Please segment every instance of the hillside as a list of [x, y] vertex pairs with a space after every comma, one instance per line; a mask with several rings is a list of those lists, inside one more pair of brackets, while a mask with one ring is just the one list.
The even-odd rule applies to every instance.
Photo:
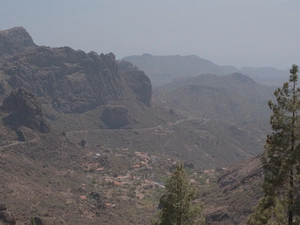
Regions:
[[208, 75], [201, 75], [193, 78], [176, 80], [169, 84], [156, 88], [155, 93], [166, 105], [183, 110], [193, 115], [201, 116], [205, 118], [218, 119], [225, 119], [242, 123], [254, 121], [268, 121], [271, 112], [267, 106], [267, 102], [274, 97], [272, 94], [273, 90], [258, 84], [248, 77], [238, 73], [229, 75], [224, 76]]
[[205, 207], [206, 221], [206, 225], [227, 224], [245, 224], [249, 215], [251, 214], [253, 208], [263, 195], [262, 191], [263, 173], [260, 160], [261, 160], [261, 154], [256, 156], [236, 165], [230, 167], [221, 173], [218, 177], [216, 186], [208, 191], [202, 191], [202, 195], [201, 200], [205, 202], [206, 208]]

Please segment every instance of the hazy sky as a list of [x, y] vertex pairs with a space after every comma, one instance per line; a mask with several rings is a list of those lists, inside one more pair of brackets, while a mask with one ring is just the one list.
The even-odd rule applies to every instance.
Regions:
[[295, 0], [0, 0], [0, 30], [8, 29], [15, 26], [23, 26], [31, 35], [36, 44], [54, 47], [67, 46], [88, 52], [93, 50], [99, 53], [107, 53], [112, 52], [119, 58], [130, 55], [139, 55], [145, 53], [156, 55], [187, 55], [194, 54], [212, 61], [220, 65], [249, 66], [261, 67], [268, 66], [285, 69], [294, 64], [300, 64], [300, 0]]

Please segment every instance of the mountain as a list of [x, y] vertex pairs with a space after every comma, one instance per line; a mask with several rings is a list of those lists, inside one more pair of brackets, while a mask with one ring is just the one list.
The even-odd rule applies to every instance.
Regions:
[[153, 56], [149, 54], [144, 54], [140, 56], [131, 56], [125, 57], [122, 59], [130, 62], [135, 65], [140, 69], [144, 71], [149, 77], [154, 87], [165, 84], [170, 82], [174, 79], [182, 77], [190, 77], [197, 76], [201, 74], [206, 74], [208, 73], [218, 75], [224, 75], [236, 72], [238, 72], [238, 69], [232, 66], [220, 66], [208, 60], [199, 57], [195, 55], [185, 56], [181, 56], [177, 55], [173, 56]]
[[[54, 108], [65, 113], [81, 113], [101, 105], [107, 104], [112, 101], [118, 101], [123, 99], [126, 91], [131, 91], [137, 100], [148, 106], [150, 105], [152, 87], [149, 79], [143, 72], [135, 70], [123, 71], [123, 74], [119, 73], [119, 66], [112, 53], [105, 55], [103, 54], [99, 55], [93, 51], [88, 54], [81, 51], [76, 51], [67, 47], [61, 48], [37, 47], [33, 49], [20, 54], [7, 61], [0, 69], [2, 74], [8, 77], [7, 82], [11, 87], [16, 88], [22, 86], [36, 94], [41, 98], [43, 102], [48, 102]], [[144, 92], [139, 92], [140, 90], [135, 85], [145, 85], [140, 88]], [[135, 80], [131, 79], [135, 75]]]
[[130, 62], [146, 73], [149, 77], [154, 87], [166, 84], [174, 80], [175, 79], [179, 79], [187, 77], [193, 77], [204, 74], [225, 75], [236, 73], [241, 73], [250, 77], [256, 82], [268, 86], [281, 86], [287, 79], [289, 75], [289, 70], [280, 70], [275, 68], [269, 67], [256, 68], [252, 67], [243, 67], [239, 69], [233, 66], [221, 66], [214, 63], [208, 60], [199, 57], [195, 55], [185, 56], [174, 55], [172, 56], [155, 56], [148, 54], [139, 55], [125, 57], [122, 59]]
[[[29, 35], [23, 27], [17, 27], [5, 31], [1, 31], [0, 40], [3, 44], [0, 50], [0, 56], [5, 61], [0, 67], [0, 101], [14, 89], [20, 87], [24, 87], [31, 92], [40, 98], [46, 117], [54, 121], [63, 127], [69, 126], [72, 115], [78, 115], [94, 110], [98, 111], [89, 116], [98, 121], [93, 123], [94, 128], [99, 127], [117, 128], [125, 126], [138, 124], [140, 126], [151, 123], [152, 116], [147, 114], [151, 105], [152, 93], [152, 86], [148, 77], [141, 71], [128, 62], [117, 62], [113, 53], [99, 55], [95, 52], [86, 53], [80, 50], [74, 50], [68, 47], [57, 48], [53, 48], [41, 46], [36, 46]], [[104, 120], [108, 118], [116, 118], [121, 121], [118, 125], [112, 125]], [[105, 116], [101, 117], [103, 111], [111, 113], [109, 117]], [[71, 116], [64, 116], [69, 113]], [[142, 111], [146, 111], [143, 113], [138, 113]]]

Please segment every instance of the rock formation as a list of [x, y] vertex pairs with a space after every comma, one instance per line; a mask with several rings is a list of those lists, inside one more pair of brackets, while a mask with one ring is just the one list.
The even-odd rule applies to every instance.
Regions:
[[50, 131], [50, 127], [46, 121], [42, 109], [41, 104], [37, 97], [24, 88], [21, 87], [11, 92], [12, 93], [8, 97], [4, 99], [2, 109], [6, 112], [10, 113], [4, 120], [4, 124], [9, 125], [16, 129], [21, 126], [25, 126], [42, 133], [47, 133]]
[[129, 96], [146, 105], [150, 106], [152, 91], [150, 80], [142, 71], [136, 70], [123, 71], [122, 75], [118, 70], [118, 63], [112, 53], [105, 55], [92, 52], [86, 54], [81, 51], [76, 51], [68, 47], [60, 48], [38, 47], [23, 54], [15, 56], [8, 62], [3, 65], [1, 69], [9, 76], [8, 84], [14, 88], [22, 86], [39, 96], [43, 103], [48, 103], [58, 111], [66, 113], [81, 113], [99, 106], [108, 104], [112, 101], [123, 101], [125, 96]]

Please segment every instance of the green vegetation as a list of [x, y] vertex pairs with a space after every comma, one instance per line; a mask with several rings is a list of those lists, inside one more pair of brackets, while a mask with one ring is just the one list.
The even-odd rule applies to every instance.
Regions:
[[195, 196], [195, 190], [191, 186], [188, 180], [182, 164], [178, 164], [176, 169], [166, 184], [166, 190], [160, 199], [161, 210], [159, 214], [159, 219], [157, 220], [153, 219], [151, 222], [152, 225], [180, 225], [199, 224], [203, 224], [204, 222], [203, 220], [199, 219], [201, 211], [200, 207], [196, 206], [192, 206], [192, 201]]
[[32, 216], [30, 219], [31, 222], [29, 223], [32, 225], [36, 225], [35, 218]]
[[299, 131], [300, 119], [299, 115], [300, 109], [300, 102], [299, 98], [300, 92], [300, 88], [296, 88], [298, 78], [297, 74], [299, 66], [293, 65], [291, 71], [289, 82], [285, 83], [282, 88], [278, 88], [274, 93], [276, 97], [277, 103], [269, 101], [269, 105], [273, 112], [270, 121], [273, 130], [272, 134], [267, 136], [267, 138], [264, 155], [262, 161], [264, 172], [264, 181], [263, 186], [264, 196], [254, 210], [248, 221], [248, 225], [269, 224], [286, 224], [290, 225], [295, 224], [297, 215], [297, 208], [296, 200], [299, 180], [300, 166], [300, 140]]

